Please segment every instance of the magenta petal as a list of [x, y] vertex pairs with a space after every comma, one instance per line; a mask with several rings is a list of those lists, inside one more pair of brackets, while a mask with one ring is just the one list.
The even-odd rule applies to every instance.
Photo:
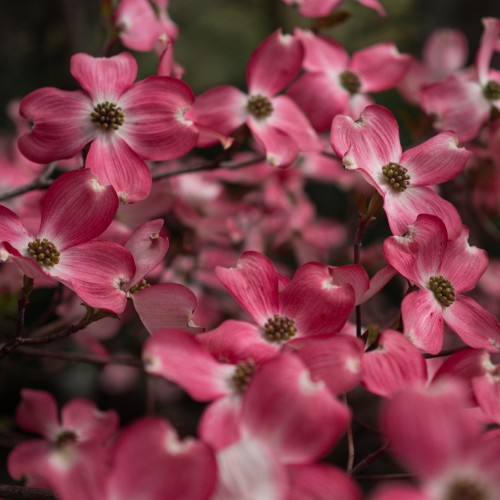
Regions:
[[300, 3], [295, 0], [291, 3], [299, 4], [299, 11], [302, 16], [307, 17], [322, 17], [326, 16], [331, 13], [332, 10], [340, 4], [341, 0], [302, 0]]
[[388, 265], [379, 270], [371, 279], [369, 288], [362, 296], [358, 301], [359, 305], [365, 302], [377, 294], [393, 277], [397, 275], [397, 271], [392, 266]]
[[214, 449], [219, 450], [225, 448], [240, 439], [241, 402], [241, 398], [233, 395], [227, 397], [223, 397], [215, 401], [206, 407], [201, 417], [198, 427], [198, 434], [200, 438]]
[[399, 500], [403, 499], [408, 500], [429, 500], [429, 496], [424, 492], [417, 489], [416, 487], [404, 484], [394, 484], [386, 483], [376, 490], [375, 494], [371, 497], [371, 500]]
[[349, 69], [359, 76], [362, 83], [361, 92], [378, 92], [395, 87], [400, 81], [408, 67], [411, 60], [410, 55], [401, 55], [394, 44], [386, 42], [371, 46], [357, 52], [353, 56]]
[[190, 120], [186, 119], [184, 115], [194, 102], [194, 94], [187, 84], [178, 79], [169, 77], [155, 76], [146, 79], [134, 85], [122, 95], [118, 103], [122, 107], [125, 118], [124, 123], [116, 133], [126, 141], [133, 151], [146, 160], [167, 160], [179, 157], [190, 151], [196, 143], [198, 132], [195, 126]]
[[454, 133], [448, 132], [443, 132], [421, 144], [404, 152], [401, 159], [400, 164], [408, 169], [411, 178], [410, 182], [412, 186], [425, 186], [437, 184], [450, 180], [457, 176], [464, 168], [472, 153], [465, 148], [458, 147], [458, 141]]
[[465, 292], [473, 289], [488, 266], [488, 256], [486, 251], [473, 246], [468, 243], [469, 230], [464, 226], [459, 237], [453, 240], [448, 241], [443, 259], [438, 272], [451, 281], [456, 292]]
[[385, 397], [390, 397], [403, 389], [420, 385], [424, 385], [427, 379], [427, 373], [425, 359], [419, 350], [406, 338], [399, 332], [392, 330], [386, 330], [379, 336], [377, 349], [365, 353], [363, 359], [363, 371], [362, 384], [372, 393]]
[[135, 202], [146, 198], [151, 190], [151, 172], [146, 164], [130, 147], [127, 143], [117, 136], [109, 137], [114, 132], [103, 132], [92, 142], [86, 161], [86, 166], [92, 170], [103, 184], [111, 184], [122, 200], [128, 202]]
[[380, 16], [385, 17], [387, 14], [384, 8], [380, 3], [378, 0], [358, 0], [360, 4], [361, 4], [376, 11]]
[[9, 209], [0, 204], [0, 243], [7, 242], [19, 252], [22, 253], [27, 249], [27, 244], [34, 239], [26, 230], [18, 216]]
[[442, 198], [431, 189], [427, 187], [412, 187], [411, 185], [403, 192], [398, 192], [392, 191], [387, 192], [384, 201], [384, 209], [386, 213], [391, 230], [396, 235], [400, 235], [406, 233], [410, 225], [412, 225], [420, 214], [426, 214], [433, 215], [441, 219], [446, 227], [447, 233], [450, 239], [456, 238], [460, 233], [462, 228], [462, 221], [455, 207], [449, 202]]
[[253, 251], [243, 253], [236, 266], [232, 268], [217, 267], [214, 271], [221, 282], [238, 302], [252, 317], [260, 326], [264, 326], [267, 320], [278, 312], [278, 275], [272, 262], [263, 255]]
[[357, 121], [347, 116], [336, 116], [333, 120], [330, 139], [334, 151], [342, 160], [347, 169], [361, 169], [371, 177], [375, 184], [379, 184], [379, 179], [382, 175], [382, 167], [390, 162], [399, 162], [401, 155], [401, 146], [399, 140], [399, 131], [397, 123], [393, 115], [388, 109], [378, 105], [368, 106]]
[[102, 234], [111, 223], [118, 209], [118, 199], [114, 190], [111, 186], [104, 186], [100, 184], [90, 170], [83, 169], [66, 173], [59, 177], [49, 189], [43, 199], [41, 205], [41, 221], [38, 237], [47, 239], [55, 244], [59, 251], [91, 240]]
[[[242, 419], [244, 434], [263, 440], [277, 453], [283, 463], [300, 464], [312, 462], [324, 455], [343, 433], [349, 420], [349, 410], [334, 398], [323, 382], [311, 380], [310, 373], [296, 356], [288, 354], [282, 354], [276, 358], [262, 365], [256, 372], [243, 396]], [[320, 434], [317, 429], [323, 429]]]
[[121, 95], [133, 84], [137, 74], [137, 64], [134, 58], [131, 54], [125, 52], [109, 58], [96, 58], [84, 53], [79, 53], [72, 56], [70, 63], [70, 71], [73, 76], [88, 93], [91, 97], [95, 104], [106, 101], [116, 102]]
[[498, 50], [498, 40], [500, 36], [500, 19], [490, 18], [483, 19], [484, 30], [476, 60], [476, 64], [479, 80], [482, 85], [487, 84], [488, 78], [490, 61], [494, 52]]
[[79, 91], [65, 91], [53, 88], [42, 88], [30, 93], [21, 101], [19, 113], [33, 124], [31, 131], [20, 138], [18, 142], [19, 149], [28, 159], [40, 163], [46, 163], [56, 160], [70, 158], [79, 153], [88, 142], [92, 140], [96, 127], [91, 121], [92, 104], [88, 96]]
[[303, 500], [307, 499], [322, 500], [330, 500], [334, 499], [343, 500], [362, 500], [362, 495], [361, 490], [352, 477], [345, 472], [335, 467], [325, 464], [308, 464], [306, 465], [291, 465], [287, 467], [288, 475], [291, 487], [287, 500]]
[[432, 354], [436, 354], [442, 349], [444, 331], [443, 326], [443, 312], [441, 306], [430, 291], [426, 290], [419, 290], [421, 291], [413, 292], [406, 296], [402, 303], [401, 309], [404, 326], [404, 333], [411, 341], [414, 345], [423, 351]]
[[48, 438], [52, 438], [59, 427], [58, 409], [54, 397], [48, 392], [29, 389], [23, 389], [21, 392], [21, 401], [16, 411], [16, 421], [19, 427], [27, 431], [36, 433]]
[[460, 336], [464, 343], [476, 349], [484, 349], [490, 352], [498, 353], [500, 349], [500, 324], [497, 318], [487, 311], [471, 298], [462, 295], [458, 295], [456, 301], [450, 306], [443, 309], [443, 317], [447, 325], [456, 333]]
[[136, 272], [130, 283], [136, 284], [158, 265], [161, 263], [169, 247], [169, 240], [166, 236], [161, 234], [164, 223], [163, 219], [157, 219], [144, 223], [136, 229], [132, 235], [128, 240], [125, 246], [131, 253], [134, 259], [136, 268]]
[[50, 443], [41, 439], [39, 440], [28, 440], [20, 444], [14, 448], [9, 455], [7, 461], [7, 468], [10, 475], [13, 479], [20, 481], [24, 478], [27, 478], [27, 485], [30, 487], [38, 487], [40, 488], [49, 486], [44, 476], [46, 465], [46, 458], [50, 448]]
[[193, 292], [188, 288], [183, 285], [175, 283], [163, 283], [150, 286], [136, 292], [132, 296], [134, 306], [141, 320], [151, 334], [160, 329], [169, 328], [177, 328], [189, 331], [192, 330], [193, 323], [192, 322], [193, 312], [197, 304], [197, 299]]
[[234, 365], [225, 365], [216, 361], [214, 357], [189, 333], [182, 330], [166, 329], [156, 331], [152, 337], [145, 344], [143, 350], [143, 358], [147, 372], [161, 376], [175, 383], [181, 387], [194, 399], [198, 401], [209, 401], [226, 395], [231, 392], [230, 381], [235, 369]]
[[69, 248], [62, 253], [60, 263], [53, 267], [51, 275], [75, 290], [79, 297], [90, 306], [105, 309], [117, 313], [123, 312], [126, 304], [126, 294], [120, 287], [125, 283], [129, 282], [135, 273], [135, 267], [132, 256], [127, 249], [115, 243], [104, 241], [91, 241], [80, 245]]
[[247, 69], [247, 85], [250, 95], [255, 94], [262, 94], [267, 97], [272, 97], [290, 83], [299, 71], [301, 67], [304, 50], [299, 40], [291, 35], [285, 35], [279, 30], [277, 30], [263, 41], [252, 54]]
[[284, 132], [292, 138], [296, 144], [300, 152], [317, 151], [322, 151], [322, 146], [316, 134], [311, 125], [297, 105], [287, 96], [279, 96], [273, 99], [273, 112], [266, 123]]
[[500, 424], [500, 381], [498, 380], [498, 376], [486, 374], [484, 376], [475, 378], [472, 382], [474, 396], [482, 410], [490, 421]]

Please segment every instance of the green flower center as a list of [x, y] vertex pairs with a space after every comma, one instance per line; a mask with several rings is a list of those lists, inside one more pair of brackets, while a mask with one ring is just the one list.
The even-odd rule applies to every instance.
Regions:
[[28, 244], [28, 254], [34, 259], [41, 264], [50, 267], [52, 267], [60, 262], [60, 253], [54, 243], [49, 241], [45, 238], [41, 240], [38, 238]]
[[354, 73], [348, 70], [346, 70], [339, 75], [340, 82], [343, 88], [351, 94], [355, 94], [359, 92], [361, 88], [361, 83], [358, 76]]
[[242, 394], [245, 390], [253, 375], [255, 371], [256, 366], [254, 361], [250, 358], [246, 360], [238, 362], [234, 373], [231, 379], [231, 383], [234, 389], [238, 394]]
[[117, 130], [124, 122], [124, 116], [121, 108], [114, 103], [110, 103], [109, 101], [105, 101], [105, 102], [97, 104], [94, 108], [93, 112], [90, 114], [92, 122], [96, 124], [96, 126], [105, 130]]
[[289, 340], [295, 336], [297, 332], [297, 328], [293, 319], [275, 314], [274, 316], [268, 319], [264, 326], [264, 335], [267, 340], [271, 342], [280, 343]]
[[456, 299], [455, 291], [453, 286], [450, 281], [442, 276], [432, 276], [429, 281], [428, 287], [433, 293], [435, 297], [443, 306], [447, 307], [451, 305]]
[[70, 430], [65, 430], [60, 433], [57, 437], [55, 442], [55, 446], [58, 448], [62, 448], [68, 445], [69, 444], [73, 444], [77, 442], [78, 438], [75, 432]]
[[273, 107], [271, 101], [267, 97], [257, 94], [249, 97], [247, 104], [247, 109], [255, 118], [259, 119], [263, 119], [269, 117], [273, 111]]
[[483, 93], [484, 95], [487, 99], [492, 101], [500, 99], [500, 83], [497, 82], [493, 80], [489, 80], [483, 89]]
[[129, 290], [129, 294], [131, 295], [150, 286], [146, 281], [147, 280], [143, 279], [135, 285], [130, 288]]
[[405, 191], [410, 183], [410, 175], [407, 173], [408, 169], [396, 163], [391, 162], [386, 165], [382, 167], [382, 172], [387, 182], [391, 187], [394, 191], [398, 191], [402, 192]]
[[444, 500], [487, 500], [489, 496], [483, 487], [475, 482], [469, 479], [460, 479], [450, 485], [449, 489], [446, 494]]

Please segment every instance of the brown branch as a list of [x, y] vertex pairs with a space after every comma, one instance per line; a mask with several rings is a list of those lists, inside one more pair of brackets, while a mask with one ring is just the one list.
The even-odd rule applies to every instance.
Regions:
[[354, 474], [368, 465], [374, 461], [379, 456], [386, 451], [388, 447], [388, 443], [386, 443], [383, 445], [378, 449], [368, 455], [355, 466], [352, 468], [351, 473]]
[[9, 199], [31, 191], [47, 189], [54, 181], [51, 176], [57, 165], [57, 161], [52, 163], [48, 164], [45, 170], [39, 177], [35, 179], [31, 182], [25, 185], [16, 187], [6, 191], [0, 193], [0, 201], [8, 200]]
[[6, 499], [11, 499], [18, 500], [16, 499], [31, 500], [56, 500], [56, 496], [48, 489], [34, 488], [4, 484], [0, 484], [0, 497]]

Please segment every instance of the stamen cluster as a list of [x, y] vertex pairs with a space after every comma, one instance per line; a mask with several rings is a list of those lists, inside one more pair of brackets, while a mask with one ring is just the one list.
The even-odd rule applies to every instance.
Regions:
[[62, 448], [69, 444], [73, 444], [77, 442], [78, 438], [75, 432], [70, 430], [63, 430], [57, 437], [55, 442], [55, 446], [58, 448]]
[[271, 342], [281, 342], [288, 341], [296, 335], [297, 329], [293, 319], [275, 314], [273, 317], [268, 319], [264, 326], [264, 335], [267, 340]]
[[60, 259], [60, 253], [55, 245], [44, 237], [41, 241], [38, 237], [37, 239], [29, 243], [28, 244], [28, 252], [31, 257], [41, 264], [51, 267], [59, 263]]
[[130, 288], [129, 293], [131, 295], [150, 286], [145, 279], [143, 279], [140, 281], [135, 285]]
[[97, 104], [94, 108], [94, 110], [91, 114], [91, 121], [101, 128], [108, 130], [112, 129], [117, 130], [124, 122], [124, 116], [121, 108], [114, 103], [110, 103], [109, 101]]
[[483, 93], [485, 97], [489, 100], [494, 101], [500, 99], [500, 83], [497, 82], [493, 80], [489, 80], [483, 89]]
[[390, 162], [382, 168], [382, 172], [391, 187], [396, 191], [405, 191], [410, 183], [410, 175], [407, 173], [408, 169], [394, 162]]
[[359, 77], [354, 73], [348, 70], [342, 72], [339, 77], [342, 87], [346, 90], [351, 94], [357, 94], [361, 89], [361, 83]]
[[477, 483], [467, 479], [462, 479], [452, 483], [447, 493], [446, 500], [487, 500], [488, 496], [486, 491], [479, 485]]
[[231, 378], [231, 382], [233, 387], [238, 394], [242, 394], [245, 390], [253, 375], [255, 371], [256, 366], [254, 361], [250, 358], [246, 360], [238, 362], [235, 372]]
[[272, 104], [268, 98], [259, 94], [251, 96], [248, 100], [247, 105], [248, 110], [252, 115], [258, 119], [263, 119], [268, 117], [272, 114], [273, 110]]
[[446, 307], [450, 306], [456, 299], [455, 291], [453, 286], [450, 281], [442, 276], [432, 276], [429, 281], [429, 288], [433, 293], [435, 297], [440, 303]]

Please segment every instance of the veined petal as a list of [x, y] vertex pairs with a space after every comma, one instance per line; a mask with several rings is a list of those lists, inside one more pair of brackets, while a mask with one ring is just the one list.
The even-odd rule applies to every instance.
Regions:
[[70, 158], [80, 152], [83, 148], [95, 136], [95, 125], [91, 122], [92, 104], [88, 96], [79, 91], [65, 91], [54, 88], [41, 88], [29, 94], [21, 101], [19, 110], [21, 115], [33, 124], [31, 131], [21, 136], [18, 142], [19, 149], [28, 159], [40, 163], [46, 163], [56, 160]]
[[333, 120], [330, 139], [334, 151], [342, 160], [347, 169], [361, 169], [369, 175], [377, 184], [382, 174], [382, 167], [391, 162], [399, 163], [401, 155], [401, 148], [397, 123], [393, 115], [388, 109], [378, 105], [373, 105], [367, 107], [358, 120], [354, 121], [351, 117], [343, 116], [336, 116]]
[[96, 104], [107, 101], [112, 101], [116, 102], [121, 95], [133, 84], [137, 75], [137, 64], [134, 58], [131, 54], [125, 52], [109, 58], [96, 58], [84, 53], [79, 53], [72, 56], [70, 63], [70, 71], [73, 76], [87, 92], [91, 97], [95, 105]]
[[473, 289], [488, 266], [488, 257], [487, 252], [468, 243], [469, 230], [464, 226], [459, 237], [453, 240], [448, 241], [445, 254], [438, 273], [441, 274], [451, 281], [456, 292], [465, 292]]
[[402, 303], [401, 309], [404, 327], [404, 333], [414, 345], [423, 351], [432, 354], [438, 354], [442, 347], [444, 334], [443, 323], [443, 309], [430, 290], [421, 290], [416, 292], [412, 292], [406, 296]]
[[349, 70], [352, 70], [359, 78], [361, 82], [361, 92], [378, 92], [395, 87], [399, 82], [408, 68], [411, 60], [410, 56], [401, 54], [393, 43], [385, 42], [368, 47], [355, 53], [349, 66]]
[[28, 243], [34, 239], [27, 231], [18, 216], [8, 208], [0, 204], [0, 243], [7, 242], [17, 251], [24, 254], [27, 249]]
[[250, 251], [243, 253], [236, 266], [232, 268], [217, 267], [214, 271], [221, 282], [238, 302], [253, 318], [259, 326], [264, 326], [267, 320], [279, 311], [278, 294], [278, 275], [271, 261], [265, 256], [257, 252]]
[[448, 307], [443, 309], [443, 317], [447, 325], [456, 333], [460, 336], [464, 343], [476, 349], [484, 349], [490, 352], [500, 353], [500, 324], [497, 318], [487, 311], [471, 298], [462, 295], [458, 295], [455, 301]]
[[125, 117], [123, 125], [116, 131], [139, 156], [147, 160], [167, 160], [179, 157], [190, 151], [196, 143], [198, 132], [194, 124], [184, 116], [194, 101], [194, 94], [186, 83], [178, 79], [165, 76], [153, 76], [139, 82], [128, 89], [119, 99], [119, 104], [122, 108]]
[[106, 184], [111, 184], [121, 199], [128, 202], [133, 202], [145, 199], [151, 190], [151, 172], [146, 164], [131, 148], [126, 142], [116, 135], [112, 136], [113, 132], [104, 131], [98, 135], [91, 145], [86, 161], [86, 166], [96, 174], [100, 182]]
[[437, 184], [451, 180], [463, 170], [472, 153], [465, 148], [458, 146], [458, 140], [455, 134], [451, 132], [443, 132], [421, 144], [404, 152], [401, 159], [400, 164], [408, 169], [411, 178], [410, 182], [412, 186], [425, 186]]
[[304, 51], [301, 43], [292, 35], [284, 34], [279, 30], [277, 30], [263, 41], [252, 54], [247, 69], [246, 77], [248, 90], [250, 95], [262, 94], [267, 97], [272, 97], [290, 83], [293, 78], [297, 75], [301, 68]]
[[410, 225], [412, 225], [420, 214], [426, 214], [433, 215], [442, 220], [446, 227], [449, 239], [455, 238], [460, 234], [462, 226], [462, 221], [455, 207], [449, 202], [442, 198], [431, 189], [427, 187], [412, 187], [411, 185], [403, 192], [398, 192], [391, 190], [387, 192], [384, 201], [384, 209], [387, 215], [389, 224], [394, 235], [400, 235], [406, 233]]
[[162, 283], [147, 287], [132, 294], [132, 298], [135, 309], [149, 333], [153, 333], [158, 330], [166, 328], [177, 328], [189, 331], [198, 331], [200, 328], [195, 328], [192, 320], [194, 310], [197, 304], [197, 299], [193, 292], [188, 288], [183, 285], [176, 283]]
[[93, 173], [88, 168], [65, 173], [54, 182], [48, 190], [41, 203], [41, 221], [38, 236], [54, 243], [59, 251], [91, 240], [102, 234], [111, 223], [118, 209], [118, 198], [112, 186], [104, 186], [99, 183]]
[[62, 252], [59, 264], [55, 265], [50, 271], [51, 275], [73, 289], [82, 300], [92, 307], [105, 309], [117, 313], [123, 312], [126, 304], [126, 294], [121, 288], [122, 284], [129, 282], [135, 273], [135, 267], [132, 256], [128, 250], [116, 243], [104, 241], [92, 241], [69, 248]]
[[209, 401], [227, 395], [231, 393], [230, 381], [235, 369], [234, 365], [219, 363], [192, 335], [183, 330], [169, 329], [157, 330], [144, 346], [142, 355], [147, 372], [161, 376], [175, 383], [181, 387], [194, 399], [198, 401]]

